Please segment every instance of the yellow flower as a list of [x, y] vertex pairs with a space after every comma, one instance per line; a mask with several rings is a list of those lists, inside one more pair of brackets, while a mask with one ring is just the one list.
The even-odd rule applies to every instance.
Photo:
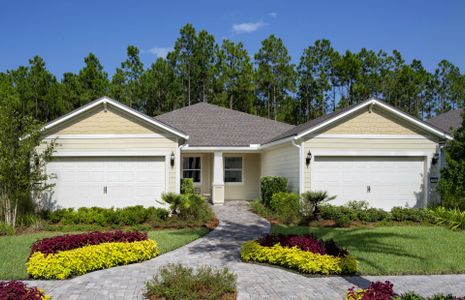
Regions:
[[96, 270], [108, 268], [119, 265], [125, 265], [150, 259], [159, 255], [159, 250], [155, 241], [151, 240], [145, 240], [128, 243], [124, 242], [104, 243], [96, 245], [91, 245], [79, 248], [46, 255], [40, 252], [33, 253], [26, 264], [28, 273], [34, 278], [57, 279], [64, 279], [72, 276], [81, 275]]
[[333, 274], [342, 274], [355, 273], [357, 269], [357, 260], [352, 256], [348, 255], [344, 257], [338, 257], [329, 255], [325, 255], [304, 251], [296, 247], [288, 248], [277, 244], [271, 247], [261, 246], [257, 241], [250, 241], [243, 244], [241, 250], [241, 257], [243, 261], [251, 261], [268, 263], [294, 269], [304, 273]]

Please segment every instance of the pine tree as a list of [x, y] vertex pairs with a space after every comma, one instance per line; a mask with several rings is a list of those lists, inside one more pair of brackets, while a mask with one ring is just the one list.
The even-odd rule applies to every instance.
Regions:
[[262, 98], [266, 108], [266, 114], [268, 118], [283, 120], [285, 117], [278, 117], [278, 112], [280, 109], [280, 105], [285, 103], [285, 101], [290, 94], [295, 91], [297, 73], [294, 69], [294, 65], [290, 63], [291, 59], [283, 41], [271, 34], [268, 38], [262, 41], [262, 46], [255, 55], [255, 60], [258, 67], [257, 74], [258, 90]]
[[461, 127], [456, 130], [454, 134], [454, 139], [450, 141], [445, 149], [446, 157], [446, 167], [441, 170], [441, 178], [439, 184], [439, 189], [441, 196], [443, 206], [450, 208], [458, 208], [465, 211], [465, 119], [462, 115], [462, 122]]

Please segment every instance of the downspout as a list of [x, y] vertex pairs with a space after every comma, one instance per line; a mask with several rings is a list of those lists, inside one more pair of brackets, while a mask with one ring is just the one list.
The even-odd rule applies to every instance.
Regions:
[[299, 194], [301, 194], [304, 192], [303, 189], [304, 177], [303, 179], [304, 174], [303, 163], [303, 153], [304, 149], [302, 144], [298, 145], [297, 143], [296, 145], [296, 138], [292, 139], [292, 145], [296, 147], [299, 151]]

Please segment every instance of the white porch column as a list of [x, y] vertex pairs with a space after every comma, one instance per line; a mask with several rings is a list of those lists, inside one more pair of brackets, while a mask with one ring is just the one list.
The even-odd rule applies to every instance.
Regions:
[[213, 167], [213, 173], [212, 196], [212, 200], [213, 204], [223, 204], [224, 202], [224, 178], [223, 157], [223, 153], [221, 152], [214, 152]]

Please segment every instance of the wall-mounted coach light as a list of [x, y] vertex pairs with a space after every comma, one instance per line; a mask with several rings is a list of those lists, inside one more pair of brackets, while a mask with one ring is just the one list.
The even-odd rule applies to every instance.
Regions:
[[170, 156], [170, 159], [171, 167], [173, 167], [175, 163], [175, 155], [173, 151]]
[[312, 153], [310, 151], [307, 153], [306, 160], [306, 164], [307, 166], [310, 164], [312, 157]]

